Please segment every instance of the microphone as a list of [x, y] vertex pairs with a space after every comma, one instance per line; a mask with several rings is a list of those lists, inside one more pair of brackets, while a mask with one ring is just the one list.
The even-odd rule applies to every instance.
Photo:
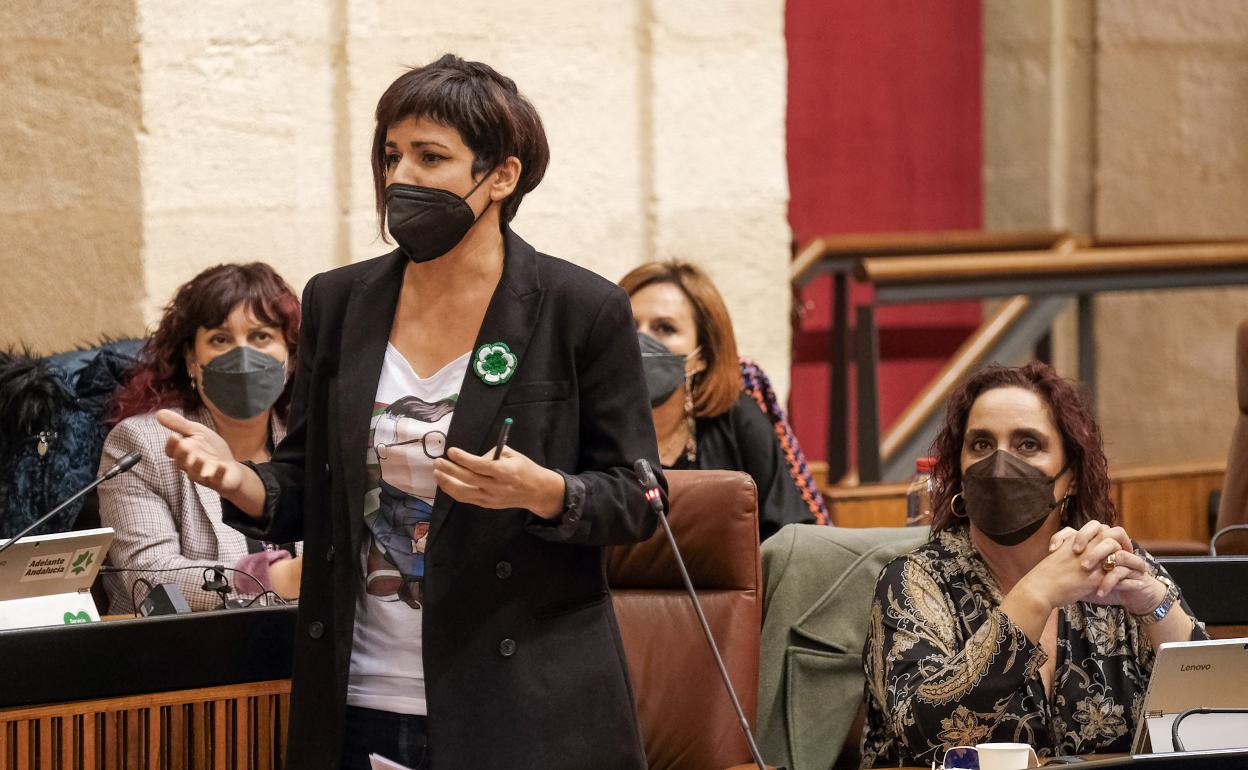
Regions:
[[753, 761], [760, 770], [767, 770], [754, 739], [717, 645], [684, 563], [666, 515], [658, 482], [648, 461], [643, 458], [634, 462], [634, 470], [643, 488], [645, 497], [653, 511], [657, 514], [675, 559], [684, 584], [713, 656], [747, 742]]
[[141, 452], [134, 451], [127, 454], [122, 457], [102, 475], [100, 481], [109, 480], [124, 472], [128, 471], [138, 464], [142, 458]]
[[1211, 556], [1217, 556], [1217, 541], [1224, 535], [1233, 531], [1237, 531], [1248, 530], [1248, 524], [1231, 524], [1220, 529], [1211, 537], [1209, 549]]
[[131, 469], [142, 460], [141, 452], [135, 451], [129, 453], [118, 460], [99, 477], [51, 510], [4, 543], [0, 545], [0, 552], [4, 551], [31, 532], [51, 519], [68, 506], [94, 489], [103, 482]]

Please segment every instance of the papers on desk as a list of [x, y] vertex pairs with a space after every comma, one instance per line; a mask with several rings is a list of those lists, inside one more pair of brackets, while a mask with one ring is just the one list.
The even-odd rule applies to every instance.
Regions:
[[370, 765], [372, 770], [412, 770], [412, 769], [376, 754], [369, 754]]

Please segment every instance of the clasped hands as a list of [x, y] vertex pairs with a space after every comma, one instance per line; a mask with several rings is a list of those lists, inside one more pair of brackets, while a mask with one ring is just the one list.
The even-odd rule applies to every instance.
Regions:
[[1120, 605], [1132, 614], [1143, 615], [1152, 611], [1163, 599], [1167, 590], [1165, 585], [1153, 576], [1149, 563], [1134, 551], [1130, 538], [1122, 527], [1111, 527], [1094, 520], [1077, 530], [1067, 526], [1052, 536], [1048, 556], [1037, 566], [1050, 584], [1055, 607], [1078, 601], [1107, 605]]

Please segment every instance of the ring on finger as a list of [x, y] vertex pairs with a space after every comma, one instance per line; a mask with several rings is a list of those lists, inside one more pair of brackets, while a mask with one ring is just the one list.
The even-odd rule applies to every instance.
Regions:
[[1108, 573], [1113, 571], [1117, 565], [1116, 553], [1110, 553], [1101, 563], [1101, 568], [1103, 572]]

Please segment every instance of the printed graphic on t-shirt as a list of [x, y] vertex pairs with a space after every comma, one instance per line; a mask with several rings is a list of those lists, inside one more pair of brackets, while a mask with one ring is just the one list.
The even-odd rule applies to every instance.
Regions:
[[432, 462], [445, 453], [447, 431], [457, 403], [458, 393], [450, 393], [431, 403], [413, 395], [404, 396], [389, 404], [375, 402], [370, 428], [367, 470], [368, 490], [365, 500], [364, 517], [373, 536], [366, 561], [366, 590], [371, 596], [404, 602], [414, 609], [422, 609], [421, 588], [425, 572], [424, 559], [436, 487], [432, 473]]

